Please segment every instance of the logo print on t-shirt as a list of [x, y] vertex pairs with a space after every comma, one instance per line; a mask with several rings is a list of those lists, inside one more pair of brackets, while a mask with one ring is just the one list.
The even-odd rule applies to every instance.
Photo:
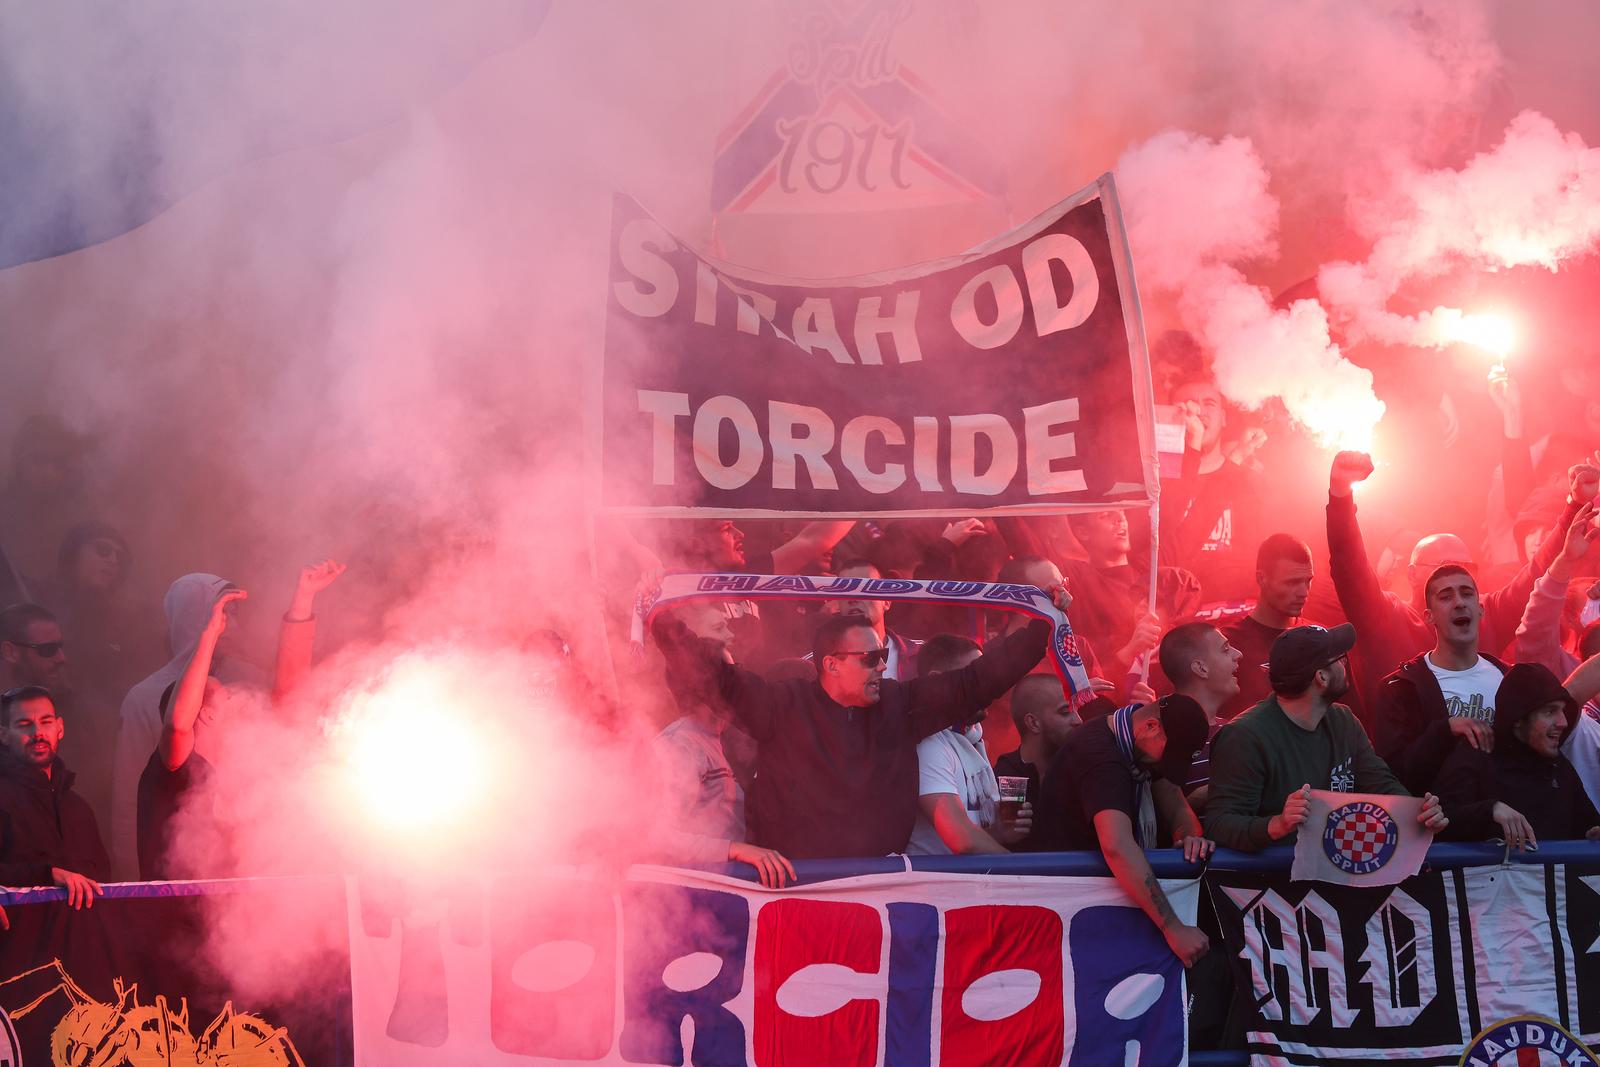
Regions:
[[1337, 764], [1330, 772], [1328, 789], [1333, 792], [1353, 792], [1355, 788], [1355, 777], [1352, 766], [1353, 756]]
[[1324, 851], [1335, 866], [1350, 874], [1370, 874], [1382, 868], [1394, 855], [1398, 842], [1398, 827], [1387, 811], [1380, 805], [1369, 802], [1360, 802], [1345, 805], [1330, 812], [1323, 836]]
[[1485, 706], [1483, 695], [1475, 692], [1469, 699], [1465, 700], [1456, 695], [1451, 695], [1446, 698], [1445, 704], [1447, 715], [1451, 717], [1467, 717], [1493, 725], [1494, 717], [1494, 708]]

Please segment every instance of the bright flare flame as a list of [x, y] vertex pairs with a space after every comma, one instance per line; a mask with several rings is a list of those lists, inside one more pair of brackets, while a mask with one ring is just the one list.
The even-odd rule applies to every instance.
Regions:
[[1445, 336], [1450, 342], [1470, 345], [1491, 354], [1499, 362], [1503, 362], [1516, 346], [1516, 332], [1513, 323], [1503, 315], [1491, 313], [1458, 314], [1448, 323]]
[[391, 830], [437, 830], [454, 826], [465, 829], [465, 821], [484, 801], [492, 767], [489, 742], [479, 726], [480, 715], [460, 693], [461, 678], [422, 659], [398, 664], [376, 688], [356, 694], [333, 730], [334, 741], [342, 753], [348, 787], [369, 820]]

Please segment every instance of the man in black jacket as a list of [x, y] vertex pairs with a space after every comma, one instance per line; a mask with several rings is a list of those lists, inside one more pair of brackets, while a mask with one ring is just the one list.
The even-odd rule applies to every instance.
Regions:
[[1537, 847], [1537, 841], [1587, 838], [1600, 841], [1600, 814], [1590, 800], [1574, 767], [1559, 749], [1581, 714], [1576, 701], [1546, 666], [1524, 663], [1509, 668], [1497, 692], [1493, 751], [1488, 753], [1461, 743], [1439, 771], [1438, 788], [1442, 806], [1452, 822], [1445, 836], [1459, 840], [1482, 840], [1498, 835], [1514, 848]]
[[[918, 741], [941, 730], [978, 720], [984, 707], [1020, 680], [1043, 657], [1051, 628], [1042, 620], [992, 643], [986, 653], [964, 668], [902, 683], [883, 678], [887, 652], [872, 626], [858, 616], [838, 616], [821, 625], [813, 642], [814, 679], [770, 681], [721, 659], [708, 661], [706, 649], [691, 649], [668, 669], [707, 670], [737, 722], [761, 744], [751, 804], [752, 840], [791, 858], [879, 856], [905, 850], [918, 813]], [[1063, 612], [1072, 598], [1059, 586], [1048, 595]]]
[[1435, 569], [1425, 584], [1425, 618], [1436, 634], [1435, 648], [1403, 663], [1383, 680], [1374, 718], [1374, 748], [1408, 789], [1419, 795], [1429, 790], [1439, 769], [1458, 739], [1483, 752], [1495, 745], [1495, 695], [1507, 666], [1479, 650], [1484, 609], [1475, 580], [1464, 566], [1448, 564]]
[[67, 889], [70, 903], [75, 909], [92, 905], [94, 896], [103, 893], [99, 881], [108, 877], [109, 861], [93, 811], [85, 800], [72, 790], [73, 776], [56, 754], [65, 729], [47, 689], [28, 685], [0, 693], [0, 718], [5, 752], [0, 757], [0, 883], [19, 886], [56, 885]]

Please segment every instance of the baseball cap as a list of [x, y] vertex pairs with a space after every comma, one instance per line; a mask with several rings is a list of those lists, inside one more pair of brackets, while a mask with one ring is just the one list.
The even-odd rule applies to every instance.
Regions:
[[1159, 699], [1160, 717], [1166, 737], [1166, 749], [1156, 771], [1160, 776], [1181, 786], [1187, 779], [1189, 769], [1195, 755], [1204, 745], [1210, 733], [1210, 725], [1203, 708], [1192, 698], [1175, 693]]
[[1277, 637], [1271, 647], [1268, 665], [1269, 681], [1274, 691], [1295, 693], [1304, 690], [1310, 683], [1315, 672], [1349, 652], [1355, 645], [1357, 637], [1354, 626], [1346, 623], [1329, 629], [1314, 625], [1305, 625], [1288, 629]]

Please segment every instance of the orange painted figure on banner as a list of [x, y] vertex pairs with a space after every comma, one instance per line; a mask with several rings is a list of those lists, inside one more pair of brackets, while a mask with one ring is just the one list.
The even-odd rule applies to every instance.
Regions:
[[58, 991], [66, 994], [72, 1005], [56, 1025], [50, 1038], [53, 1067], [306, 1067], [285, 1028], [275, 1027], [255, 1015], [235, 1012], [230, 1000], [197, 1040], [188, 1029], [188, 998], [181, 999], [178, 1013], [171, 1012], [166, 996], [157, 996], [153, 1005], [139, 1006], [136, 986], [114, 978], [115, 1003], [100, 1002], [88, 994], [56, 959], [0, 982], [0, 989], [53, 967], [61, 981], [9, 1015], [13, 1020], [26, 1016]]

